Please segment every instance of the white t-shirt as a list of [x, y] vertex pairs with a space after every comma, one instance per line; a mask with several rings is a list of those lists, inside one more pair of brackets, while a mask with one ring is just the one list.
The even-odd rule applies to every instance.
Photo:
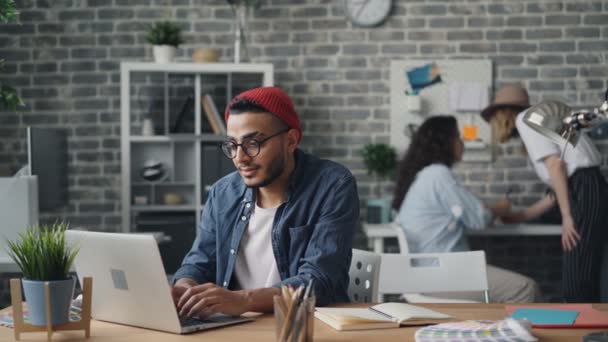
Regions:
[[[516, 126], [519, 134], [524, 144], [538, 176], [546, 184], [551, 185], [549, 174], [544, 162], [545, 158], [551, 155], [555, 155], [560, 156], [564, 146], [561, 146], [537, 132], [523, 122], [523, 118], [525, 111], [519, 113], [516, 119]], [[581, 132], [576, 148], [569, 142], [564, 156], [564, 160], [567, 164], [568, 176], [571, 176], [577, 169], [601, 165], [601, 156], [591, 140], [586, 133]]]
[[267, 288], [281, 281], [277, 266], [271, 243], [271, 235], [273, 223], [277, 208], [273, 208], [267, 209], [258, 207], [256, 203], [255, 208], [250, 218], [247, 229], [244, 233], [241, 242], [235, 266], [235, 275], [240, 288], [245, 289]]

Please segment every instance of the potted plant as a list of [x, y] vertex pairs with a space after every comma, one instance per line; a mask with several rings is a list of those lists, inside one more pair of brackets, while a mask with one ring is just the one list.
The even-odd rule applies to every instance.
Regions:
[[149, 43], [153, 44], [153, 54], [156, 63], [168, 63], [173, 61], [177, 47], [184, 42], [181, 36], [181, 28], [176, 24], [169, 22], [157, 22], [148, 31], [146, 38]]
[[366, 144], [361, 152], [364, 162], [369, 174], [375, 173], [383, 179], [387, 177], [395, 168], [396, 162], [396, 153], [394, 148], [386, 144]]
[[[392, 174], [396, 166], [396, 154], [395, 150], [392, 146], [385, 144], [366, 144], [361, 152], [364, 162], [369, 174], [377, 174], [381, 179], [385, 179]], [[391, 218], [391, 198], [376, 198], [367, 200], [367, 223], [385, 223], [390, 222]]]
[[16, 241], [8, 241], [8, 253], [21, 270], [23, 274], [23, 287], [31, 324], [44, 327], [47, 323], [46, 310], [45, 283], [50, 284], [51, 322], [53, 326], [69, 322], [69, 312], [75, 286], [76, 278], [68, 274], [79, 248], [67, 245], [65, 235], [68, 225], [64, 223], [55, 223], [50, 225], [40, 225], [29, 227], [25, 233], [19, 235], [20, 239]]

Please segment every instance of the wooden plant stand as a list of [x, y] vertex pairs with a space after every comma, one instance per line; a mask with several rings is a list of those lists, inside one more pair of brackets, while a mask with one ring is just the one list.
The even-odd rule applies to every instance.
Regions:
[[36, 326], [24, 322], [23, 315], [21, 283], [21, 279], [11, 279], [10, 282], [12, 309], [14, 325], [14, 332], [15, 340], [20, 340], [20, 333], [33, 332], [47, 332], [47, 341], [51, 341], [53, 332], [59, 331], [78, 330], [84, 330], [86, 338], [90, 337], [91, 304], [92, 288], [92, 277], [84, 277], [83, 282], [83, 294], [80, 320], [59, 325], [52, 326], [51, 315], [50, 290], [48, 282], [45, 285], [46, 314], [47, 320], [47, 326]]

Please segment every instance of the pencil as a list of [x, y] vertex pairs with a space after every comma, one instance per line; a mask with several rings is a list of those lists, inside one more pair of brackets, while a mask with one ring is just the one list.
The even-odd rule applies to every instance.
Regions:
[[302, 292], [302, 288], [300, 287], [295, 292], [292, 297], [287, 299], [290, 301], [288, 308], [286, 316], [279, 337], [279, 341], [285, 341], [288, 336], [292, 326], [292, 322], [294, 311], [298, 301], [298, 297]]

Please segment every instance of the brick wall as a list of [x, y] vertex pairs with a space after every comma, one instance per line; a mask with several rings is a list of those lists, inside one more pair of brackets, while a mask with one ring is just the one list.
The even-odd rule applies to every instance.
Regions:
[[[488, 58], [494, 61], [495, 87], [504, 82], [518, 81], [528, 87], [533, 102], [550, 97], [562, 98], [574, 106], [598, 106], [607, 83], [608, 29], [608, 1], [500, 1], [482, 0], [476, 1], [396, 0], [390, 19], [378, 28], [355, 28], [345, 19], [341, 1], [268, 0], [249, 20], [250, 55], [253, 62], [269, 62], [275, 65], [277, 83], [292, 95], [304, 123], [304, 149], [346, 164], [357, 177], [362, 199], [389, 194], [392, 182], [381, 182], [366, 174], [358, 151], [368, 142], [387, 142], [389, 129], [389, 60], [404, 58], [439, 59], [450, 58]], [[64, 218], [75, 224], [110, 231], [118, 229], [120, 221], [119, 62], [151, 60], [151, 47], [144, 40], [146, 25], [159, 20], [176, 21], [184, 28], [186, 43], [179, 51], [179, 61], [188, 61], [194, 47], [213, 47], [222, 49], [222, 61], [230, 62], [232, 53], [232, 14], [225, 1], [217, 0], [20, 0], [21, 24], [0, 25], [0, 56], [7, 59], [7, 68], [1, 79], [17, 87], [28, 106], [21, 114], [0, 112], [0, 172], [8, 173], [24, 163], [24, 126], [69, 127], [69, 206], [62, 210], [44, 214], [45, 219]], [[542, 188], [516, 141], [500, 148], [495, 162], [461, 164], [456, 171], [475, 193], [490, 201], [500, 196], [508, 186], [515, 185], [514, 200], [519, 205], [533, 202]]]

